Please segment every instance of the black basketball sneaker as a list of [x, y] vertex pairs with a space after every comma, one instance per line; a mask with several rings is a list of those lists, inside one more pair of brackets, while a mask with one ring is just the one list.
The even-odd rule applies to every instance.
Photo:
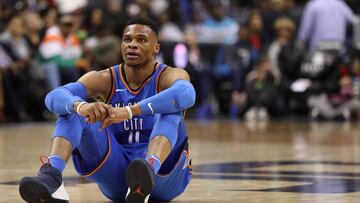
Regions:
[[153, 188], [155, 185], [155, 174], [153, 170], [149, 164], [143, 159], [134, 159], [129, 165], [126, 172], [126, 178], [128, 185], [128, 189], [125, 200], [125, 203], [147, 203], [148, 201]]
[[69, 203], [69, 196], [66, 190], [62, 181], [62, 176], [60, 172], [56, 168], [52, 167], [49, 163], [44, 163], [39, 171], [38, 176], [32, 177], [26, 177], [22, 178], [19, 184], [19, 191], [21, 196], [26, 202], [33, 203]]

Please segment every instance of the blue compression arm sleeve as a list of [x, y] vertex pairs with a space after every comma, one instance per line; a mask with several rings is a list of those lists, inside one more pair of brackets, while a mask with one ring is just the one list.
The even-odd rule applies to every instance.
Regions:
[[61, 115], [74, 113], [73, 106], [76, 101], [83, 101], [86, 97], [87, 94], [85, 86], [81, 83], [80, 82], [76, 82], [74, 83], [70, 83], [66, 85], [56, 88], [47, 94], [47, 95], [45, 99], [45, 104], [48, 109], [52, 112]]
[[158, 94], [143, 100], [138, 103], [139, 104], [143, 115], [148, 114], [159, 114], [178, 112], [186, 109], [194, 105], [195, 101], [196, 94], [193, 85], [189, 82], [185, 80], [178, 80], [173, 83], [171, 87], [163, 91]]
[[182, 115], [181, 111], [176, 113], [166, 114], [157, 114], [155, 117], [155, 122], [150, 138], [150, 140], [159, 135], [162, 135], [166, 137], [169, 141], [171, 145], [172, 149], [173, 149], [177, 141], [178, 135], [178, 131], [179, 125], [182, 119]]

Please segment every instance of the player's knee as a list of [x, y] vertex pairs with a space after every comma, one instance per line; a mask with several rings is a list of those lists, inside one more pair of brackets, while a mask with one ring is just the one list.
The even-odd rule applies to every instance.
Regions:
[[70, 114], [74, 112], [73, 107], [74, 102], [77, 101], [83, 101], [80, 97], [72, 95], [71, 92], [63, 87], [59, 87], [55, 89], [48, 93], [45, 99], [45, 105], [48, 109], [50, 111], [59, 115]]

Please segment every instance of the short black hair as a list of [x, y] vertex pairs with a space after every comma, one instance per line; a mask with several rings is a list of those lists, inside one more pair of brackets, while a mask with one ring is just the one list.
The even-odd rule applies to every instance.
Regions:
[[137, 17], [132, 17], [134, 18], [129, 19], [126, 24], [124, 28], [124, 31], [128, 26], [136, 24], [144, 25], [150, 28], [156, 35], [157, 37], [158, 35], [158, 28], [157, 24], [153, 21], [154, 20], [148, 19]]

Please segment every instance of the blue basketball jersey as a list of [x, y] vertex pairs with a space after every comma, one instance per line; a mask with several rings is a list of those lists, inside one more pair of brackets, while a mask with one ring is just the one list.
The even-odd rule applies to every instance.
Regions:
[[[164, 64], [155, 64], [153, 73], [145, 80], [141, 86], [134, 90], [130, 88], [126, 82], [126, 76], [124, 71], [123, 64], [117, 65], [111, 68], [113, 79], [113, 86], [111, 95], [108, 101], [113, 107], [122, 107], [135, 104], [144, 99], [156, 95], [158, 91], [158, 82], [162, 71], [168, 67]], [[140, 116], [135, 116], [131, 119], [120, 123], [110, 125], [108, 129], [114, 136], [118, 143], [127, 148], [126, 151], [134, 151], [134, 155], [144, 151], [145, 146], [146, 147], [154, 125], [154, 115], [142, 115]], [[179, 132], [178, 139], [184, 140], [186, 137], [186, 132], [184, 122], [183, 120], [179, 126]]]

